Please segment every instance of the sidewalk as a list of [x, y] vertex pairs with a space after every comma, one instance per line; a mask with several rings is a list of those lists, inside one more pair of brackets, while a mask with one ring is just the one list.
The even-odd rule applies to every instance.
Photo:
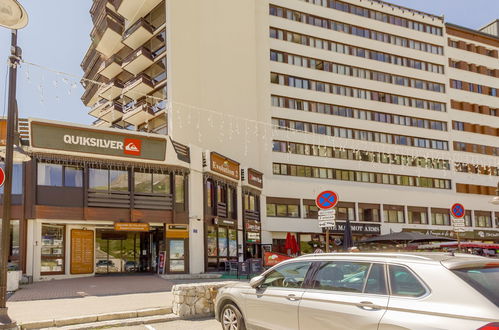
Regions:
[[122, 276], [101, 276], [72, 279], [38, 282], [25, 286], [10, 297], [7, 303], [10, 317], [20, 324], [38, 321], [57, 320], [101, 314], [121, 312], [130, 312], [148, 309], [171, 309], [173, 298], [171, 291], [172, 285], [184, 283], [204, 282], [208, 280], [166, 280], [154, 275], [140, 275]]

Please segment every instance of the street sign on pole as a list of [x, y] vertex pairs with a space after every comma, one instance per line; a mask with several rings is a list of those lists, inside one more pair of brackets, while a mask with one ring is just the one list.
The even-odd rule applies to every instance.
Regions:
[[456, 203], [452, 205], [450, 210], [453, 217], [456, 218], [463, 218], [465, 215], [465, 209], [463, 205], [459, 203]]
[[334, 227], [335, 223], [335, 218], [336, 212], [333, 208], [335, 207], [339, 200], [338, 194], [333, 191], [327, 190], [320, 193], [316, 198], [316, 206], [320, 209], [318, 213], [319, 226], [326, 229], [326, 252], [329, 252], [329, 231]]
[[327, 190], [322, 192], [318, 195], [316, 199], [316, 206], [323, 210], [331, 209], [337, 204], [339, 199], [337, 194], [335, 192]]
[[0, 187], [2, 187], [5, 181], [5, 174], [4, 169], [0, 167]]
[[459, 233], [465, 231], [463, 227], [465, 226], [464, 220], [465, 214], [465, 209], [463, 205], [459, 203], [456, 203], [451, 206], [450, 210], [452, 217], [452, 221], [453, 229], [456, 234], [456, 236], [458, 243], [458, 251], [461, 252], [461, 249]]

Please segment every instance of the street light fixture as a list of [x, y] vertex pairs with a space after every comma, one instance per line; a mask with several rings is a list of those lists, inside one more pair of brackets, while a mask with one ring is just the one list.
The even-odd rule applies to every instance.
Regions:
[[0, 247], [0, 329], [13, 329], [17, 328], [16, 323], [10, 319], [6, 305], [7, 297], [7, 274], [9, 250], [10, 234], [11, 202], [13, 163], [14, 148], [17, 112], [16, 99], [17, 69], [19, 62], [21, 53], [17, 45], [17, 30], [26, 26], [28, 22], [28, 17], [26, 11], [17, 0], [0, 0], [0, 26], [11, 29], [11, 54], [9, 58], [9, 85], [7, 127], [5, 155], [5, 176], [2, 219]]

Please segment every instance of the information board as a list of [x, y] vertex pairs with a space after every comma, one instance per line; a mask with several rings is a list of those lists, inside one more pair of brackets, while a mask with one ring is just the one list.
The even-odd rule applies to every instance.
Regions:
[[94, 269], [94, 232], [91, 230], [71, 229], [71, 257], [70, 274], [88, 274], [93, 273]]

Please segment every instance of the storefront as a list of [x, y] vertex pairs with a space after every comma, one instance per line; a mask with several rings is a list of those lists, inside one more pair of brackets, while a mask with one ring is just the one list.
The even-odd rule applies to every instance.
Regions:
[[[106, 130], [41, 121], [31, 121], [31, 146], [29, 150], [32, 160], [26, 164], [26, 196], [27, 240], [35, 243], [27, 250], [27, 272], [37, 280], [41, 279], [102, 274], [147, 272], [152, 273], [164, 272], [187, 273], [189, 268], [185, 242], [188, 238], [188, 219], [187, 194], [189, 165], [178, 157], [166, 160], [167, 151], [174, 156], [176, 151], [165, 136]], [[183, 251], [175, 240], [172, 244], [168, 234], [173, 224], [184, 226], [181, 242], [185, 244]], [[160, 270], [160, 258], [164, 266]]]
[[244, 260], [257, 258], [262, 259], [261, 238], [261, 228], [260, 201], [261, 189], [263, 189], [263, 174], [249, 167], [246, 172], [247, 177], [243, 183], [242, 192], [243, 218], [243, 242]]
[[211, 151], [210, 156], [210, 172], [204, 173], [204, 203], [205, 247], [205, 271], [222, 271], [226, 270], [230, 261], [238, 261], [239, 253], [238, 235], [237, 196], [238, 183], [240, 179], [240, 166], [237, 162]]

